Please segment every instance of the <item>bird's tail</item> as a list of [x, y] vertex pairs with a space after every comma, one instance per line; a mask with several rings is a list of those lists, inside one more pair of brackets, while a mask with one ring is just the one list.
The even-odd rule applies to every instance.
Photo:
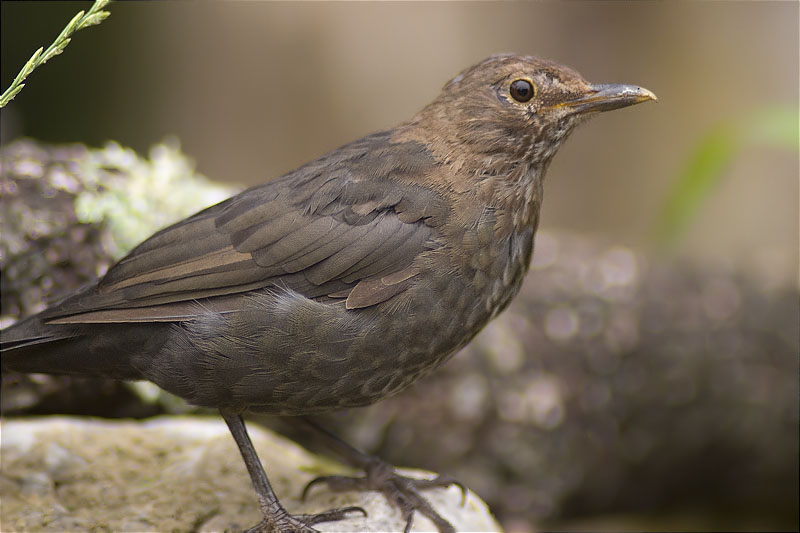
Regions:
[[[94, 324], [76, 325], [58, 325], [45, 323], [38, 314], [18, 322], [0, 332], [0, 366], [3, 371], [13, 371], [27, 373], [66, 374], [105, 377], [120, 379], [140, 379], [139, 374], [130, 366], [130, 358], [124, 355], [125, 349], [125, 330], [119, 327], [98, 327]], [[127, 339], [134, 344], [136, 339]]]

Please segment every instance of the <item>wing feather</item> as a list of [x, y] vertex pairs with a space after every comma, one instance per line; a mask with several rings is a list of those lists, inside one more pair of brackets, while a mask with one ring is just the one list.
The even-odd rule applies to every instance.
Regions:
[[251, 189], [161, 231], [143, 243], [111, 269], [95, 290], [83, 291], [50, 310], [45, 318], [66, 323], [116, 321], [181, 320], [192, 314], [200, 299], [231, 302], [238, 293], [271, 287], [285, 287], [311, 298], [346, 299], [348, 309], [380, 304], [405, 290], [417, 272], [413, 266], [416, 257], [435, 245], [435, 228], [446, 216], [446, 206], [436, 192], [396, 178], [413, 174], [418, 178], [432, 171], [437, 164], [420, 143], [391, 143], [385, 133], [366, 138], [331, 153], [275, 181]]

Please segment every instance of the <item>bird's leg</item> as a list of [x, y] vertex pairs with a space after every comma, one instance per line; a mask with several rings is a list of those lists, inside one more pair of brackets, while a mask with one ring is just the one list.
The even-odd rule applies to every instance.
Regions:
[[347, 518], [347, 513], [357, 510], [366, 516], [366, 512], [361, 507], [349, 507], [334, 509], [316, 514], [290, 515], [279, 502], [271, 486], [250, 439], [243, 420], [239, 413], [220, 409], [221, 414], [229, 428], [232, 435], [238, 446], [258, 497], [263, 519], [259, 524], [247, 531], [247, 533], [288, 532], [300, 532], [307, 533], [316, 531], [312, 526], [317, 523], [341, 520]]
[[303, 500], [312, 486], [325, 483], [330, 490], [337, 492], [356, 490], [371, 490], [383, 493], [389, 502], [398, 507], [406, 520], [405, 533], [411, 530], [414, 513], [419, 512], [430, 519], [435, 525], [440, 533], [451, 533], [456, 531], [449, 522], [436, 512], [427, 500], [420, 494], [419, 490], [433, 488], [445, 488], [455, 484], [462, 490], [462, 506], [466, 499], [466, 489], [462, 484], [451, 478], [440, 474], [437, 478], [429, 480], [412, 478], [399, 475], [392, 466], [379, 458], [367, 454], [356, 449], [331, 432], [306, 417], [297, 417], [321, 435], [326, 444], [353, 466], [365, 471], [365, 477], [329, 476], [317, 477], [307, 484], [302, 494]]

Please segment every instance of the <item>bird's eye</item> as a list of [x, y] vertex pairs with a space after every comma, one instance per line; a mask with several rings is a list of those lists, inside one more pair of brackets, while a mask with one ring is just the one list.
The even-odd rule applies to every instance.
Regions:
[[527, 102], [535, 96], [535, 87], [530, 81], [523, 79], [517, 79], [510, 84], [510, 93], [514, 100], [522, 103]]

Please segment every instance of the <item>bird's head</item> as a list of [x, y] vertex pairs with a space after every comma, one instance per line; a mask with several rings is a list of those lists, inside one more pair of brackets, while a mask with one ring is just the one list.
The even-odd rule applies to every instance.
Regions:
[[506, 159], [526, 162], [531, 165], [544, 167], [566, 137], [580, 121], [597, 112], [620, 108], [657, 98], [649, 90], [633, 85], [611, 84], [591, 84], [574, 70], [553, 62], [533, 57], [506, 54], [492, 56], [460, 73], [446, 84], [437, 99], [421, 112], [437, 129], [443, 144], [459, 145], [474, 153], [500, 160]]

